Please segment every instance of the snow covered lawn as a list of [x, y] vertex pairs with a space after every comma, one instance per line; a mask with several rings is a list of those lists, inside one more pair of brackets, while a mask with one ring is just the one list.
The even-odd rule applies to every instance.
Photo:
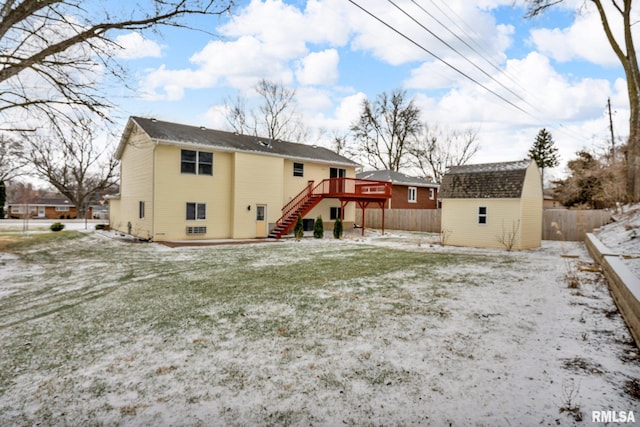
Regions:
[[[474, 250], [437, 246], [437, 236], [415, 233], [370, 234], [365, 238], [290, 241], [251, 245], [169, 248], [156, 244], [123, 243], [99, 233], [62, 232], [53, 240], [33, 237], [0, 253], [0, 425], [398, 425], [578, 425], [591, 422], [592, 411], [631, 411], [640, 420], [640, 357], [599, 273], [578, 270], [590, 261], [582, 244], [544, 242], [542, 249], [517, 253], [495, 250]], [[578, 277], [577, 288], [568, 288], [566, 275]]]

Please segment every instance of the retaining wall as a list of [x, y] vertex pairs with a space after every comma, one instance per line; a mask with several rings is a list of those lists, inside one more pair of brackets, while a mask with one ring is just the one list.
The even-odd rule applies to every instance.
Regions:
[[600, 265], [607, 280], [614, 299], [625, 321], [629, 328], [637, 346], [640, 347], [640, 280], [628, 267], [624, 262], [621, 255], [610, 249], [600, 242], [594, 234], [588, 232], [585, 238], [586, 246], [592, 258]]

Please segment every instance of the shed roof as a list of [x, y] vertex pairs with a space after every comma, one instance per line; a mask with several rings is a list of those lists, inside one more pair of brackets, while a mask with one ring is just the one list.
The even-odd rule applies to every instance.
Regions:
[[395, 171], [389, 170], [378, 170], [374, 171], [367, 171], [356, 174], [356, 178], [363, 179], [390, 182], [397, 185], [402, 185], [422, 187], [439, 188], [438, 184], [426, 180], [422, 178], [414, 177]]
[[116, 153], [116, 158], [120, 158], [129, 135], [134, 124], [140, 127], [151, 139], [161, 143], [181, 145], [200, 146], [216, 148], [227, 151], [250, 152], [258, 154], [277, 156], [293, 159], [304, 159], [342, 165], [357, 166], [355, 162], [328, 149], [322, 147], [278, 140], [272, 141], [268, 138], [246, 135], [194, 126], [175, 123], [146, 118], [132, 116], [127, 124]]
[[450, 168], [444, 175], [440, 189], [440, 198], [444, 199], [449, 198], [521, 198], [527, 168], [532, 164], [531, 158], [519, 161], [456, 166]]

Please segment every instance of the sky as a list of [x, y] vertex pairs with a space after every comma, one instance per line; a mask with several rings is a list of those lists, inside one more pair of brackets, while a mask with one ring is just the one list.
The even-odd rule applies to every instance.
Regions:
[[[422, 111], [423, 122], [450, 130], [477, 130], [480, 149], [471, 163], [510, 161], [525, 158], [540, 128], [550, 130], [560, 154], [561, 165], [544, 175], [550, 178], [563, 176], [567, 163], [579, 149], [602, 150], [611, 143], [607, 101], [610, 99], [616, 144], [628, 135], [629, 105], [624, 73], [605, 37], [599, 16], [589, 1], [566, 0], [543, 15], [526, 20], [521, 0], [352, 0], [256, 0], [239, 2], [230, 14], [187, 22], [209, 33], [173, 28], [157, 33], [121, 33], [117, 40], [124, 49], [116, 54], [131, 74], [135, 95], [120, 93], [115, 96], [122, 128], [128, 115], [138, 115], [217, 129], [229, 129], [224, 112], [225, 101], [238, 95], [257, 103], [256, 83], [263, 78], [296, 90], [296, 107], [311, 130], [308, 143], [330, 146], [331, 134], [345, 134], [359, 115], [363, 99], [374, 100], [378, 94], [403, 89]], [[637, 6], [633, 13], [638, 20], [640, 13]]]

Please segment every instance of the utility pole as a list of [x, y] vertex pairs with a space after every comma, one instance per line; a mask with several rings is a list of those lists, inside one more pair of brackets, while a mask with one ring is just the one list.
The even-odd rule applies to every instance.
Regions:
[[612, 115], [610, 98], [609, 96], [607, 104], [608, 108], [610, 130], [611, 136], [611, 152], [612, 164], [615, 164], [615, 145], [614, 132], [612, 119]]

